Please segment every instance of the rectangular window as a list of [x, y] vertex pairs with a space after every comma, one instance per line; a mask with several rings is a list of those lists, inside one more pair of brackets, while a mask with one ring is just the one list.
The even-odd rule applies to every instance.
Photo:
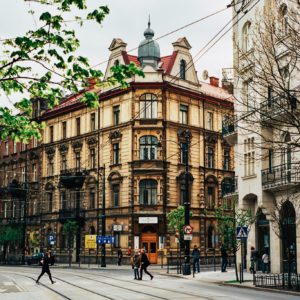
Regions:
[[207, 187], [207, 207], [211, 209], [213, 209], [215, 206], [215, 194], [214, 189], [215, 191], [214, 187]]
[[207, 167], [210, 168], [214, 168], [214, 148], [212, 147], [208, 147], [207, 150]]
[[47, 197], [48, 211], [51, 212], [52, 212], [53, 204], [53, 194], [51, 193], [47, 193]]
[[64, 210], [67, 208], [67, 205], [66, 192], [62, 191], [61, 194], [61, 209]]
[[66, 171], [67, 169], [67, 156], [66, 155], [62, 155], [61, 160], [62, 160], [61, 163], [61, 169], [62, 171]]
[[255, 151], [254, 138], [252, 138], [254, 137], [244, 140], [244, 176], [250, 176], [255, 175]]
[[9, 145], [7, 140], [4, 144], [4, 155], [7, 156], [8, 156], [9, 152]]
[[90, 209], [96, 208], [95, 207], [95, 189], [90, 189]]
[[80, 160], [81, 160], [80, 156], [80, 152], [76, 152], [75, 155], [75, 165], [76, 171], [80, 171]]
[[65, 121], [63, 122], [62, 123], [62, 139], [66, 139], [67, 137], [67, 122]]
[[33, 182], [37, 181], [37, 171], [36, 164], [32, 164], [32, 181], [35, 181]]
[[95, 131], [96, 127], [96, 118], [95, 113], [92, 113], [90, 116], [90, 123], [91, 131]]
[[51, 126], [49, 128], [49, 141], [51, 144], [54, 140], [54, 128], [55, 127]]
[[119, 164], [120, 162], [120, 152], [119, 143], [115, 143], [114, 145], [113, 143], [113, 164]]
[[229, 170], [230, 168], [230, 151], [228, 150], [224, 150], [223, 167], [224, 170]]
[[25, 167], [21, 167], [21, 182], [23, 182], [24, 183], [26, 179], [25, 176], [26, 178], [25, 174], [26, 176], [26, 168]]
[[[13, 152], [14, 154], [17, 153], [17, 144], [14, 140], [13, 142]], [[36, 139], [35, 137], [34, 139]]]
[[48, 171], [48, 176], [54, 176], [54, 163], [53, 158], [49, 158], [49, 162], [47, 163], [49, 163], [48, 167], [49, 173]]
[[113, 109], [114, 125], [119, 125], [120, 121], [120, 106], [118, 105], [119, 106], [114, 106]]
[[268, 98], [267, 105], [268, 103], [268, 108], [271, 108], [273, 103], [272, 104], [273, 100], [273, 90], [272, 86], [268, 86]]
[[207, 112], [207, 129], [212, 130], [213, 130], [213, 113], [211, 112]]
[[188, 106], [186, 105], [180, 105], [180, 123], [183, 124], [188, 124]]
[[274, 157], [273, 153], [273, 149], [269, 149], [268, 152], [268, 156], [269, 168], [269, 172], [272, 173], [273, 169], [272, 171], [273, 167], [273, 155]]
[[81, 133], [81, 126], [80, 117], [78, 118], [76, 118], [76, 135], [80, 135]]
[[188, 161], [188, 144], [184, 142], [182, 142], [181, 144], [180, 142], [181, 157], [180, 155], [181, 161], [180, 160], [181, 164], [186, 164]]
[[90, 168], [92, 169], [96, 168], [96, 161], [95, 148], [91, 148], [90, 151]]
[[119, 185], [117, 184], [118, 185], [114, 185], [112, 186], [113, 194], [113, 205], [114, 207], [118, 207], [119, 205]]

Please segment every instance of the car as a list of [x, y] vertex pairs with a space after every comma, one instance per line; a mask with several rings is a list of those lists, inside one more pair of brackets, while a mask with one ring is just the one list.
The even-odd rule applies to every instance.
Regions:
[[37, 265], [41, 265], [41, 260], [43, 259], [44, 255], [44, 253], [42, 252], [38, 252], [36, 253], [31, 256], [27, 257], [27, 261], [26, 259], [28, 265], [37, 264]]

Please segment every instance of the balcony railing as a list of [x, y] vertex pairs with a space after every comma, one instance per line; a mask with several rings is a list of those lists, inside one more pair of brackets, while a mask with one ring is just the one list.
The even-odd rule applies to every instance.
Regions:
[[293, 113], [300, 108], [297, 92], [296, 94], [294, 90], [289, 92], [280, 94], [269, 98], [261, 104], [261, 119], [265, 121], [269, 119], [276, 119], [288, 113]]
[[86, 170], [79, 169], [75, 168], [76, 169], [71, 169], [61, 170], [60, 181], [61, 184], [66, 188], [82, 188], [84, 182], [87, 175], [87, 174]]
[[271, 188], [275, 188], [286, 185], [291, 185], [300, 184], [300, 163], [288, 163], [280, 165], [274, 167], [262, 170], [262, 187], [266, 189]]
[[80, 222], [80, 220], [84, 219], [84, 211], [80, 210], [78, 210], [75, 208], [69, 208], [65, 209], [60, 209], [59, 212], [59, 219], [61, 222], [69, 220], [76, 220]]
[[222, 197], [227, 197], [238, 193], [238, 178], [236, 175], [231, 181], [229, 180], [222, 183]]
[[237, 120], [236, 116], [231, 116], [224, 120], [222, 124], [222, 136], [230, 145], [234, 145], [236, 143], [237, 137], [237, 128], [236, 124]]

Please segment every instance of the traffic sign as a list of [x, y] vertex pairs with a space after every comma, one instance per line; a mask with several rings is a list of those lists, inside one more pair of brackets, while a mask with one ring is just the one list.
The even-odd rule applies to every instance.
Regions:
[[193, 230], [191, 226], [189, 225], [185, 225], [183, 228], [184, 233], [188, 235], [193, 233]]
[[236, 235], [237, 239], [243, 239], [248, 237], [248, 228], [244, 226], [240, 226], [236, 228]]
[[55, 234], [48, 234], [48, 241], [50, 245], [54, 245], [55, 241]]

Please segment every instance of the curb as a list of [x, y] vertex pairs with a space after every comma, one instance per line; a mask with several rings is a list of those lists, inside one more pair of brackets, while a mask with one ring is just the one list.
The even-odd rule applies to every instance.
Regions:
[[276, 293], [283, 294], [287, 295], [300, 296], [300, 292], [296, 292], [287, 290], [280, 290], [269, 288], [265, 288], [253, 286], [249, 286], [234, 284], [227, 283], [221, 282], [211, 282], [222, 286], [224, 286], [240, 288], [250, 289], [260, 291], [271, 292]]

